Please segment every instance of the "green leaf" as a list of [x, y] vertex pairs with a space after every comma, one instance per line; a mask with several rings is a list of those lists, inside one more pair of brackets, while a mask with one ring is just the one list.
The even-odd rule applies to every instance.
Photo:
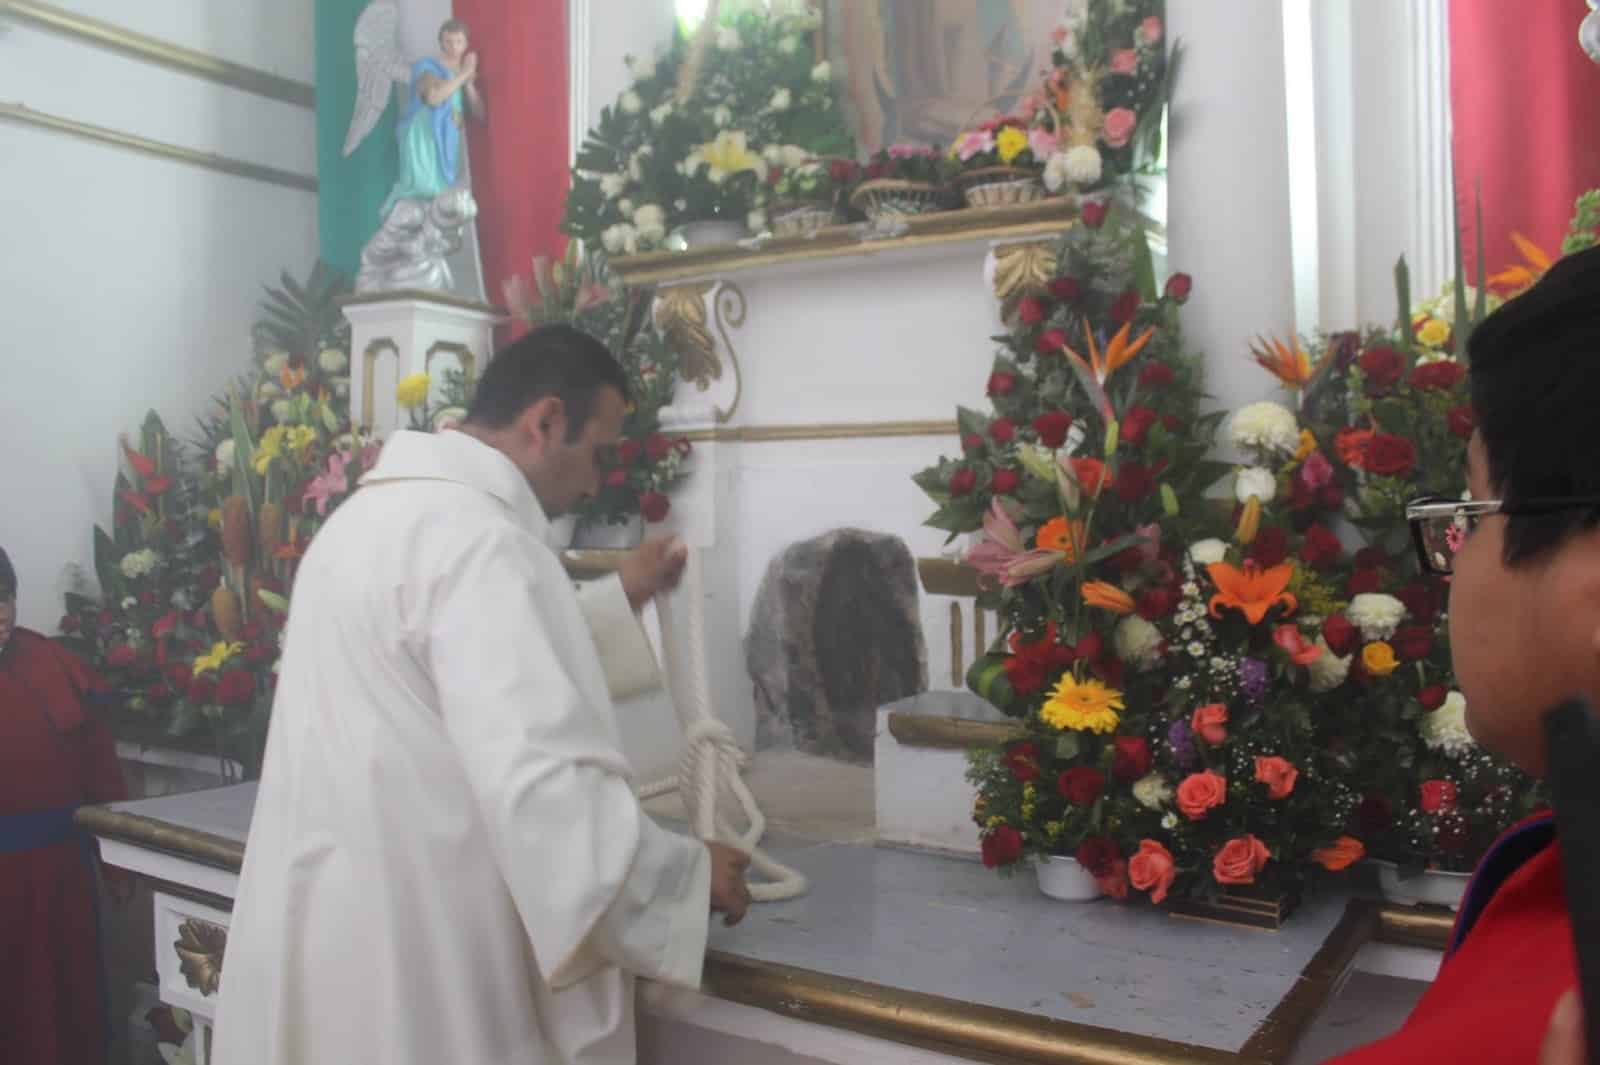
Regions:
[[1086, 568], [1094, 565], [1101, 561], [1114, 556], [1128, 549], [1148, 542], [1147, 538], [1137, 533], [1129, 533], [1091, 550], [1084, 555], [1082, 565]]
[[121, 554], [112, 538], [98, 524], [94, 531], [93, 544], [94, 564], [103, 597], [106, 602], [120, 601], [123, 596], [124, 579], [119, 567]]
[[1061, 760], [1070, 761], [1078, 757], [1081, 750], [1081, 739], [1076, 733], [1068, 732], [1061, 735], [1056, 741], [1056, 757]]
[[983, 511], [980, 505], [973, 501], [964, 499], [943, 505], [925, 521], [926, 526], [954, 533], [971, 532], [981, 528]]
[[289, 605], [288, 599], [261, 587], [258, 591], [258, 597], [262, 603], [277, 613], [286, 615]]
[[960, 434], [964, 437], [968, 435], [985, 436], [991, 420], [987, 416], [977, 411], [962, 407], [958, 407], [958, 426]]
[[1397, 329], [1403, 346], [1408, 350], [1412, 347], [1413, 333], [1411, 326], [1411, 302], [1409, 269], [1404, 254], [1397, 261], [1394, 271], [1398, 308]]
[[1139, 220], [1138, 231], [1133, 241], [1134, 261], [1134, 281], [1145, 302], [1154, 303], [1159, 297], [1154, 262], [1142, 214], [1136, 216]]

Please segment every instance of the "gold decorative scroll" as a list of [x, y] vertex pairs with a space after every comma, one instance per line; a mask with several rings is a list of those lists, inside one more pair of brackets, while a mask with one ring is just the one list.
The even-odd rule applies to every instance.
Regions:
[[386, 351], [395, 355], [397, 376], [399, 376], [401, 352], [393, 338], [379, 337], [371, 341], [366, 347], [363, 353], [363, 394], [360, 427], [364, 430], [370, 430], [374, 423], [375, 411], [373, 394], [377, 359]]
[[1002, 303], [1004, 316], [1008, 319], [1024, 296], [1042, 291], [1054, 276], [1057, 268], [1056, 244], [1051, 241], [1031, 241], [1001, 245], [993, 249], [994, 262], [993, 285], [996, 296]]
[[735, 390], [733, 401], [725, 411], [718, 408], [717, 419], [719, 424], [727, 423], [736, 411], [742, 395], [742, 373], [734, 346], [729, 335], [729, 328], [737, 329], [744, 324], [747, 314], [747, 302], [741, 289], [733, 282], [723, 282], [713, 301], [717, 326], [734, 372]]
[[657, 327], [679, 356], [679, 372], [683, 379], [693, 382], [700, 391], [708, 390], [712, 382], [722, 378], [723, 366], [718, 354], [706, 297], [715, 293], [711, 301], [716, 331], [721, 338], [734, 372], [735, 390], [733, 401], [727, 409], [717, 408], [716, 419], [719, 424], [727, 423], [736, 411], [742, 395], [742, 374], [729, 331], [743, 326], [747, 316], [747, 301], [741, 289], [733, 283], [712, 281], [697, 281], [663, 288], [658, 291], [653, 315]]
[[183, 921], [179, 928], [179, 939], [174, 942], [173, 947], [180, 961], [180, 969], [188, 985], [206, 998], [218, 992], [227, 940], [227, 930], [221, 926], [195, 918]]

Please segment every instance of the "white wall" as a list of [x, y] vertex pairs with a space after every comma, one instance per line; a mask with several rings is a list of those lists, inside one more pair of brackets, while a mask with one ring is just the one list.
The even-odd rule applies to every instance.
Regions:
[[[189, 166], [0, 120], [0, 198], [6, 203], [6, 254], [0, 256], [0, 320], [5, 322], [0, 418], [6, 504], [0, 511], [0, 539], [19, 569], [21, 624], [53, 632], [60, 613], [63, 569], [72, 562], [90, 568], [92, 524], [109, 522], [118, 433], [135, 430], [147, 409], [156, 408], [175, 432], [186, 434], [211, 397], [248, 365], [249, 331], [262, 285], [284, 268], [303, 276], [316, 254], [315, 194]], [[309, 110], [261, 98], [0, 19], [0, 99], [105, 127], [306, 174], [315, 174], [314, 116]], [[195, 4], [179, 0], [56, 0], [65, 7], [198, 50], [307, 82], [313, 80], [312, 0], [230, 0], [225, 4]]]
[[671, 42], [676, 14], [673, 0], [568, 0], [569, 56], [569, 76], [571, 83], [571, 150], [575, 153], [587, 131], [595, 125], [603, 108], [612, 105], [632, 80], [623, 60], [629, 55], [644, 57], [656, 55]]

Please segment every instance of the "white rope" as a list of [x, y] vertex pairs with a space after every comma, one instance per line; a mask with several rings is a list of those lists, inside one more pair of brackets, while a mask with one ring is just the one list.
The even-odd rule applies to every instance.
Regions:
[[[660, 593], [656, 598], [669, 692], [687, 745], [676, 775], [640, 788], [640, 799], [648, 799], [676, 791], [682, 799], [693, 831], [702, 840], [724, 842], [749, 854], [751, 870], [763, 879], [750, 885], [752, 900], [759, 902], [788, 900], [806, 892], [807, 878], [766, 855], [758, 846], [766, 827], [765, 819], [741, 774], [748, 761], [729, 728], [712, 714], [705, 653], [704, 606], [697, 551], [690, 549], [677, 591]], [[740, 833], [728, 816], [737, 809], [747, 827]]]

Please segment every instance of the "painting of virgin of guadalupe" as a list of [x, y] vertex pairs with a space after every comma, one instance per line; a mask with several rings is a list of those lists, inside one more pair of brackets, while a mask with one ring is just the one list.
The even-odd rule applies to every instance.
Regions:
[[842, 78], [845, 101], [860, 145], [868, 154], [899, 140], [948, 145], [964, 127], [987, 116], [1009, 111], [1051, 65], [1051, 33], [1068, 5], [1061, 0], [825, 0], [824, 36], [827, 55]]

